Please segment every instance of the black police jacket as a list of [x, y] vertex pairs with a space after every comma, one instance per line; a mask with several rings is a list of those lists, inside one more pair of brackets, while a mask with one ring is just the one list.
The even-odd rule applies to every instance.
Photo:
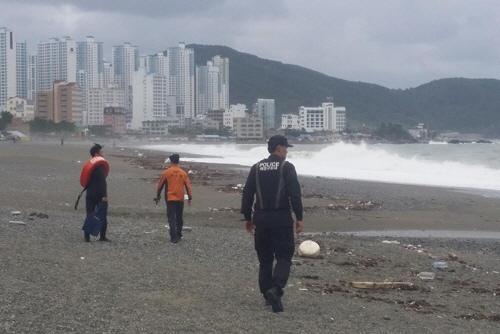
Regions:
[[86, 198], [90, 198], [100, 200], [104, 197], [107, 197], [107, 191], [106, 174], [104, 165], [98, 165], [92, 172], [88, 183], [87, 188]]
[[254, 217], [254, 223], [257, 225], [261, 224], [272, 225], [286, 225], [293, 224], [290, 208], [295, 213], [296, 219], [301, 221], [303, 217], [303, 213], [301, 197], [301, 191], [295, 168], [291, 163], [284, 160], [275, 154], [271, 154], [268, 158], [260, 161], [251, 167], [243, 192], [241, 211], [247, 221], [252, 220], [252, 208], [255, 196]]

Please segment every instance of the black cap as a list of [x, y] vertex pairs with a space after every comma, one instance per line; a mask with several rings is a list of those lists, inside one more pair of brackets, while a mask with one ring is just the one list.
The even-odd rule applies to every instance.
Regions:
[[281, 135], [273, 135], [268, 141], [268, 149], [273, 149], [273, 151], [279, 145], [287, 147], [293, 147], [293, 145], [290, 145], [288, 142], [286, 137]]
[[172, 163], [177, 164], [179, 163], [180, 158], [179, 154], [173, 154], [169, 156], [169, 159]]

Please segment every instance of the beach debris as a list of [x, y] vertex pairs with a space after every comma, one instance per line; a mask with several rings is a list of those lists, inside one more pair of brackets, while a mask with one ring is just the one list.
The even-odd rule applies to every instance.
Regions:
[[190, 170], [189, 169], [188, 174], [194, 174], [196, 173], [192, 170]]
[[49, 217], [48, 215], [43, 213], [32, 212], [28, 215], [31, 217], [32, 217], [36, 216], [37, 218], [48, 219]]
[[400, 242], [395, 240], [383, 240], [382, 243], [389, 244], [400, 244]]
[[10, 225], [11, 224], [26, 225], [26, 223], [21, 221], [9, 221]]
[[357, 282], [353, 281], [348, 284], [354, 288], [363, 289], [397, 289], [397, 288], [413, 286], [413, 283], [409, 282], [388, 281], [380, 282], [373, 282], [359, 281]]
[[449, 252], [448, 254], [448, 258], [452, 261], [458, 261], [458, 257], [455, 253]]
[[143, 157], [144, 155], [142, 153], [138, 153], [138, 157]]
[[442, 261], [435, 261], [437, 262], [433, 262], [433, 264], [432, 264], [434, 268], [439, 269], [447, 269], [448, 267], [446, 262]]
[[234, 207], [228, 207], [218, 208], [214, 208], [208, 207], [209, 211], [216, 212], [239, 212], [240, 210], [240, 208]]
[[300, 244], [298, 251], [298, 255], [304, 257], [315, 258], [319, 256], [320, 250], [320, 246], [315, 242], [311, 240], [306, 240]]
[[81, 161], [77, 161], [78, 164], [81, 164]]
[[435, 273], [431, 272], [421, 272], [416, 276], [423, 280], [433, 280], [435, 277]]
[[294, 260], [293, 258], [292, 263], [292, 265], [301, 265], [303, 264], [301, 260]]
[[299, 291], [308, 291], [308, 289], [306, 288], [299, 288]]
[[[191, 227], [183, 226], [182, 229], [182, 231], [186, 231], [191, 232], [192, 230], [192, 228]], [[167, 225], [164, 226], [168, 228], [166, 229], [170, 229], [171, 228]], [[148, 232], [151, 233], [153, 232]]]
[[18, 216], [16, 215], [21, 215], [21, 212], [19, 211], [13, 211], [12, 210], [11, 215]]
[[142, 232], [145, 234], [149, 234], [157, 232], [155, 231], [157, 230], [154, 230], [150, 231], [146, 231]]
[[82, 260], [86, 259], [84, 257], [80, 257], [81, 261]]

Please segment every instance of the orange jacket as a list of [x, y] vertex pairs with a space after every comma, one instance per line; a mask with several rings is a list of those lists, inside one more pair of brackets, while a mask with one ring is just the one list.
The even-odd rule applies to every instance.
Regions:
[[184, 201], [184, 187], [186, 188], [188, 196], [191, 201], [192, 197], [192, 192], [190, 182], [187, 173], [179, 167], [175, 165], [173, 165], [164, 171], [160, 180], [157, 187], [157, 196], [159, 197], [164, 186], [166, 186], [165, 197], [165, 201]]

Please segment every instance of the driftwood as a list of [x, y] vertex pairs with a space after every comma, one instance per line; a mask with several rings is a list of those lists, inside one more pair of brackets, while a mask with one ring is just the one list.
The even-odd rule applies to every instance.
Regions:
[[411, 286], [414, 284], [410, 282], [402, 282], [388, 281], [386, 282], [350, 282], [350, 286], [360, 289], [392, 289], [399, 288], [405, 286]]

